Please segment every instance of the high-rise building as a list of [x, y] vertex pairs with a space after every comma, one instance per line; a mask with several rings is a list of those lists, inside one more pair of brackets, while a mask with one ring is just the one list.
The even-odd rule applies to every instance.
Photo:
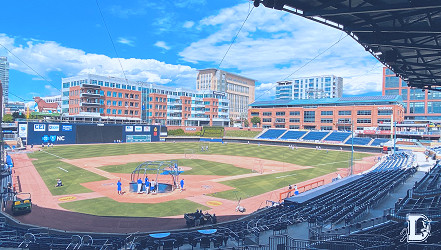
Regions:
[[323, 75], [325, 76], [305, 77], [297, 78], [290, 80], [277, 82], [276, 91], [276, 100], [291, 100], [310, 99], [333, 98], [338, 98], [342, 97], [343, 87], [343, 78], [332, 75]]
[[187, 90], [180, 88], [174, 88], [155, 85], [151, 83], [128, 81], [122, 78], [94, 75], [85, 75], [62, 79], [62, 111], [65, 115], [76, 119], [91, 118], [97, 120], [128, 121], [141, 121], [154, 124], [181, 126], [229, 126], [229, 116], [228, 101], [224, 92], [220, 92], [207, 90], [203, 91]]
[[385, 66], [383, 69], [383, 82], [382, 95], [400, 95], [402, 96], [405, 114], [405, 120], [432, 120], [434, 121], [441, 120], [441, 92], [435, 91], [431, 91], [408, 87], [406, 82], [396, 76], [396, 74]]
[[7, 57], [1, 56], [0, 59], [0, 81], [2, 85], [3, 91], [3, 98], [4, 104], [7, 104], [8, 102], [8, 98], [9, 74], [9, 64], [7, 60]]
[[248, 109], [248, 105], [254, 102], [255, 94], [255, 80], [246, 77], [220, 70], [214, 69], [204, 69], [199, 71], [197, 78], [196, 86], [197, 90], [209, 90], [221, 92], [225, 92], [229, 101], [230, 117], [236, 120], [242, 120], [247, 118]]

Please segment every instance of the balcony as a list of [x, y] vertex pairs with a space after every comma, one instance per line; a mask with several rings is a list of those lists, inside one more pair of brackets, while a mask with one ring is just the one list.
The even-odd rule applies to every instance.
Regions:
[[82, 84], [82, 87], [85, 88], [100, 89], [100, 86], [99, 85], [87, 84]]
[[80, 97], [100, 97], [100, 93], [93, 93], [83, 92], [85, 93], [81, 93]]
[[79, 104], [80, 107], [84, 106], [93, 107], [98, 107], [102, 105], [103, 104], [101, 104], [98, 102], [83, 102]]

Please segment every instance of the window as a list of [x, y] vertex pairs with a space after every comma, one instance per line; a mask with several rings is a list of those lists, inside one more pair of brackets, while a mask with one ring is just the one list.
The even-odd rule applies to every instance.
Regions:
[[285, 126], [283, 125], [275, 125], [275, 128], [285, 128]]
[[283, 118], [276, 118], [275, 123], [285, 123], [285, 119]]
[[333, 123], [333, 119], [321, 119], [321, 123]]
[[385, 95], [399, 95], [399, 90], [397, 89], [389, 89], [385, 90]]
[[348, 116], [346, 115], [351, 115], [351, 111], [349, 110], [344, 111], [346, 110], [341, 110], [343, 111], [339, 111], [338, 114], [339, 115], [341, 115], [346, 116], [344, 115]]
[[123, 94], [122, 96], [122, 93], [118, 93], [118, 97], [121, 98], [122, 98]]
[[285, 116], [285, 112], [276, 112], [276, 116]]
[[117, 101], [113, 101], [112, 104], [113, 106], [117, 106]]
[[117, 92], [113, 92], [112, 95], [113, 97], [117, 97]]
[[371, 115], [371, 110], [358, 110], [357, 113], [357, 115]]
[[291, 125], [290, 124], [289, 129], [299, 129], [299, 126], [297, 125]]
[[259, 116], [259, 112], [251, 112], [251, 116]]
[[289, 121], [291, 123], [300, 123], [300, 119], [298, 118], [290, 118]]
[[263, 117], [262, 122], [270, 122], [273, 120], [270, 118], [264, 118]]
[[333, 129], [332, 126], [322, 126], [321, 125], [320, 130], [332, 130]]
[[378, 119], [377, 122], [379, 124], [386, 123], [390, 123], [391, 121], [391, 119]]
[[110, 106], [111, 105], [111, 101], [109, 100], [107, 100], [107, 106]]
[[361, 124], [365, 123], [363, 124], [370, 123], [371, 123], [371, 119], [363, 118], [359, 118], [358, 120], [357, 118], [357, 123], [363, 123]]
[[111, 112], [111, 109], [107, 109], [106, 112], [108, 114], [112, 113]]
[[408, 99], [413, 100], [424, 100], [425, 98], [425, 90], [417, 89], [410, 89], [410, 98]]
[[300, 111], [290, 111], [290, 116], [300, 116]]
[[118, 101], [118, 106], [122, 106], [122, 101]]
[[120, 115], [122, 114], [122, 110], [119, 109], [118, 112], [119, 116]]
[[116, 114], [116, 109], [112, 109], [112, 114]]
[[315, 122], [315, 111], [304, 111], [304, 122], [307, 123], [311, 123]]
[[[408, 89], [402, 89], [401, 92], [402, 99], [405, 101], [408, 100]], [[430, 100], [430, 97], [429, 98]]]
[[263, 116], [272, 116], [272, 112], [263, 112]]
[[389, 109], [385, 110], [378, 110], [378, 115], [392, 115], [393, 114], [393, 110], [387, 110]]
[[111, 95], [112, 92], [111, 91], [107, 91], [107, 96], [110, 97], [111, 97], [112, 93]]
[[428, 99], [441, 99], [441, 92], [437, 91], [430, 91], [432, 92], [428, 93]]
[[441, 113], [441, 102], [428, 102], [428, 113], [432, 113], [430, 114], [437, 113]]
[[333, 115], [333, 111], [321, 111], [321, 116], [332, 116]]
[[411, 102], [409, 105], [410, 111], [409, 109], [409, 113], [425, 113], [425, 107], [424, 102]]
[[339, 120], [338, 118], [338, 123], [343, 124], [350, 124], [351, 123], [351, 119], [349, 118], [340, 118]]
[[99, 111], [100, 114], [103, 114], [104, 113], [104, 109], [102, 108], [100, 108]]
[[393, 76], [386, 76], [385, 79], [385, 88], [398, 88], [399, 86], [399, 77]]

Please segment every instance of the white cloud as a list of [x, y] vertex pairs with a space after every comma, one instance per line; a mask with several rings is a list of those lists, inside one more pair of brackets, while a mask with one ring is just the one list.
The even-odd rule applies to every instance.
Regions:
[[[123, 77], [122, 72], [118, 58], [113, 58], [100, 54], [87, 53], [82, 50], [65, 47], [53, 41], [37, 42], [28, 41], [26, 44], [18, 45], [14, 38], [9, 37], [4, 34], [0, 34], [0, 42], [19, 58], [23, 60], [38, 73], [46, 77], [51, 72], [57, 71], [62, 72], [67, 76], [72, 76], [80, 74], [91, 73], [107, 75], [118, 77]], [[128, 78], [132, 80], [143, 81], [160, 84], [164, 84], [168, 83], [182, 87], [193, 88], [195, 84], [197, 73], [196, 69], [183, 65], [177, 65], [169, 64], [153, 59], [119, 58], [120, 61]], [[10, 63], [10, 68], [16, 70], [32, 75], [37, 75], [25, 65], [14, 57], [11, 56], [8, 60]], [[8, 53], [0, 48], [0, 54], [6, 54]], [[56, 85], [62, 83], [53, 83]]]
[[170, 47], [163, 41], [157, 41], [154, 45], [157, 47], [162, 48], [166, 50], [170, 50]]
[[[283, 80], [289, 75], [295, 72], [291, 77], [309, 76], [331, 74], [344, 77], [344, 82], [348, 84], [344, 86], [345, 94], [361, 94], [381, 90], [381, 71], [373, 71], [368, 74], [365, 73], [378, 62], [355, 41], [338, 30], [326, 26], [291, 14], [262, 7], [254, 9], [221, 66], [226, 69], [234, 69], [238, 73], [265, 83]], [[205, 63], [211, 63], [214, 67], [219, 63], [243, 22], [249, 10], [249, 3], [243, 3], [230, 8], [222, 9], [217, 15], [206, 17], [199, 22], [199, 28], [206, 30], [215, 30], [211, 34], [204, 38], [194, 42], [179, 53], [183, 60], [196, 64]], [[301, 69], [300, 68], [321, 52], [325, 53]], [[357, 78], [355, 82], [351, 82], [351, 76], [365, 74], [367, 75]], [[341, 38], [345, 38], [330, 49], [325, 50]]]
[[127, 38], [121, 37], [119, 37], [117, 41], [119, 43], [134, 47], [134, 41]]
[[184, 21], [183, 27], [186, 28], [192, 28], [193, 27], [195, 23], [192, 21], [186, 21], [185, 23]]

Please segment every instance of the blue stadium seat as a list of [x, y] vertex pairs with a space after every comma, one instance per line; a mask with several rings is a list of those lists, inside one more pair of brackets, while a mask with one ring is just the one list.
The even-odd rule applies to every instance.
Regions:
[[383, 143], [385, 143], [389, 141], [389, 139], [381, 138], [376, 138], [378, 139], [374, 139], [374, 140], [371, 144], [371, 146], [379, 146]]
[[317, 140], [321, 140], [322, 139], [329, 133], [328, 131], [324, 132], [314, 131], [309, 132], [308, 134], [303, 137], [303, 140], [313, 141]]
[[258, 137], [260, 139], [276, 139], [282, 135], [282, 134], [287, 131], [283, 129], [270, 129], [265, 132], [265, 133]]
[[326, 137], [325, 141], [331, 141], [342, 142], [352, 134], [348, 132], [342, 132], [334, 131], [327, 137]]
[[[353, 144], [356, 145], [368, 145], [369, 143], [372, 139], [370, 138], [364, 138], [358, 137], [354, 137], [353, 140]], [[351, 145], [352, 144], [352, 140], [350, 137], [346, 142], [345, 144], [347, 144]]]
[[283, 140], [297, 140], [301, 138], [301, 137], [307, 133], [307, 131], [290, 130], [288, 132], [283, 135], [280, 139]]

